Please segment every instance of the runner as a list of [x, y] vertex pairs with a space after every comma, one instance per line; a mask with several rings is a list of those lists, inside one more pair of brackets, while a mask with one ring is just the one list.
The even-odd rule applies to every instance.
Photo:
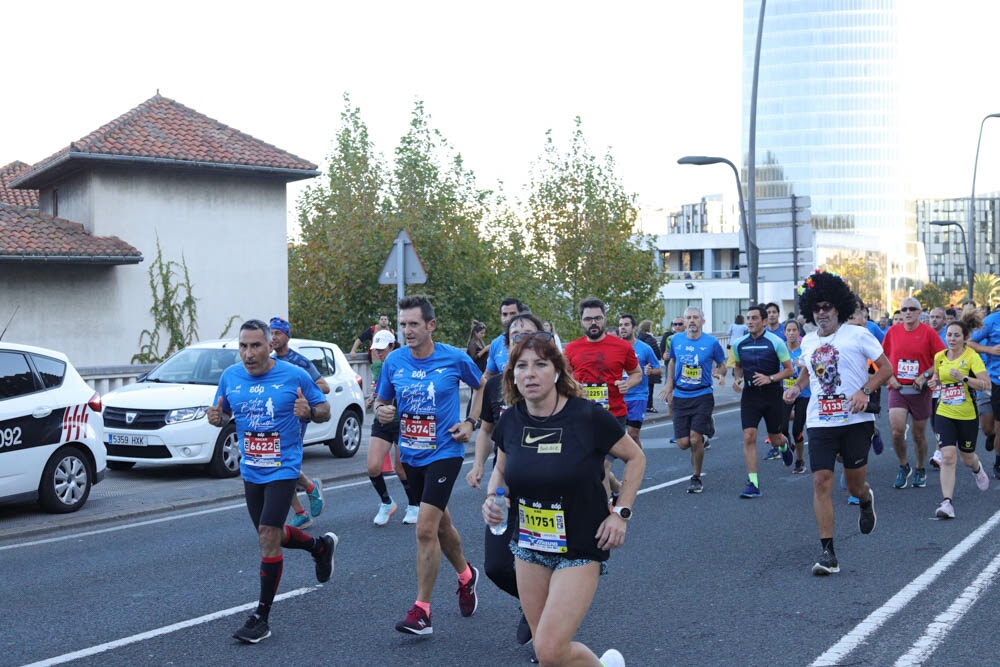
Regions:
[[703, 332], [704, 320], [702, 311], [695, 307], [688, 307], [684, 312], [686, 327], [685, 335], [673, 335], [667, 355], [669, 360], [664, 388], [661, 393], [661, 399], [667, 402], [673, 415], [674, 436], [679, 450], [691, 450], [692, 475], [687, 490], [689, 494], [701, 493], [703, 489], [701, 476], [706, 436], [715, 435], [711, 417], [714, 410], [713, 366], [724, 379], [726, 355], [717, 339], [713, 336]]
[[[513, 346], [503, 382], [505, 400], [510, 406], [497, 423], [492, 437], [500, 450], [481, 511], [488, 526], [502, 523], [506, 514], [493, 502], [496, 490], [509, 485], [507, 523], [517, 525], [517, 540], [509, 542], [516, 559], [517, 583], [524, 611], [533, 633], [535, 652], [543, 665], [588, 665], [625, 666], [622, 654], [611, 648], [599, 658], [574, 637], [587, 612], [612, 548], [622, 546], [646, 463], [642, 450], [629, 438], [615, 418], [596, 405], [580, 397], [580, 388], [571, 378], [564, 359], [548, 333], [528, 334]], [[619, 504], [610, 512], [602, 486], [603, 460], [610, 454], [626, 462]]]
[[765, 305], [767, 322], [766, 327], [766, 331], [780, 338], [784, 341], [784, 327], [780, 320], [780, 307], [775, 303], [769, 303]]
[[648, 402], [649, 389], [652, 385], [651, 379], [660, 377], [662, 372], [659, 356], [648, 344], [637, 338], [636, 323], [635, 317], [629, 314], [624, 314], [619, 317], [619, 337], [632, 345], [638, 361], [641, 372], [641, 378], [640, 382], [627, 391], [624, 397], [627, 413], [627, 431], [630, 437], [641, 447], [640, 432], [643, 424]]
[[[415, 493], [401, 464], [398, 445], [399, 427], [399, 420], [396, 418], [385, 424], [374, 419], [371, 429], [371, 438], [366, 461], [369, 478], [380, 499], [380, 505], [372, 524], [378, 526], [386, 525], [398, 507], [389, 494], [382, 470], [382, 466], [387, 454], [392, 450], [394, 468], [408, 498], [408, 503], [402, 524], [417, 524], [420, 498]], [[373, 380], [373, 393], [367, 401], [367, 407], [372, 407], [377, 393], [381, 370], [385, 360], [396, 346], [396, 335], [389, 331], [379, 331], [374, 335], [371, 347], [373, 359], [371, 369]]]
[[[871, 393], [884, 383], [891, 373], [891, 367], [876, 339], [863, 327], [843, 325], [856, 309], [856, 299], [845, 282], [835, 274], [816, 271], [800, 287], [800, 307], [808, 320], [817, 324], [817, 331], [806, 335], [801, 346], [802, 367], [799, 378], [783, 395], [785, 403], [793, 403], [808, 385], [811, 389], [807, 420], [810, 458], [814, 487], [813, 507], [823, 553], [812, 567], [812, 574], [821, 576], [840, 572], [839, 564], [834, 547], [834, 510], [831, 496], [836, 457], [842, 457], [848, 491], [860, 499], [859, 531], [868, 535], [874, 530], [877, 519], [874, 504], [874, 495], [866, 480], [867, 459], [874, 431], [874, 415], [865, 412]], [[874, 359], [878, 370], [874, 377], [868, 374], [868, 359]]]
[[[777, 448], [785, 465], [790, 467], [793, 462], [793, 451], [787, 445], [781, 432], [784, 407], [781, 400], [782, 392], [782, 381], [793, 374], [789, 353], [782, 339], [765, 330], [765, 306], [759, 305], [749, 307], [746, 317], [748, 333], [733, 344], [733, 351], [735, 367], [733, 388], [736, 393], [741, 394], [741, 421], [743, 429], [743, 454], [748, 477], [747, 486], [739, 497], [749, 499], [761, 497], [757, 468], [757, 428], [760, 421], [764, 420], [770, 443]], [[747, 380], [744, 388], [744, 376]]]
[[[623, 398], [624, 394], [641, 382], [642, 374], [633, 346], [615, 336], [609, 336], [605, 328], [606, 305], [600, 299], [586, 298], [579, 303], [578, 310], [585, 335], [567, 344], [564, 353], [573, 377], [584, 386], [585, 397], [608, 409], [624, 428], [627, 421], [627, 408]], [[606, 476], [605, 487], [611, 500], [620, 492], [620, 485], [611, 472], [611, 459], [605, 461]]]
[[[982, 327], [973, 332], [967, 345], [983, 356], [991, 383], [989, 390], [982, 393], [980, 400], [985, 402], [985, 397], [989, 396], [992, 415], [991, 420], [995, 420], [1000, 413], [1000, 312], [994, 312], [985, 318]], [[993, 468], [995, 479], [1000, 480], [1000, 448], [995, 448], [995, 426], [991, 423], [991, 428], [983, 428], [986, 441], [985, 445], [986, 451], [995, 451], [995, 459]]]
[[[785, 403], [785, 409], [783, 423], [786, 442], [794, 443], [794, 449], [795, 459], [792, 474], [805, 474], [804, 457], [804, 430], [807, 414], [807, 406], [812, 392], [807, 385], [793, 403]], [[793, 369], [793, 376], [783, 379], [783, 386], [786, 390], [792, 387], [800, 375], [801, 365], [801, 340], [803, 333], [798, 322], [790, 319], [784, 326], [785, 338]], [[787, 427], [792, 419], [792, 430]]]
[[[305, 370], [325, 395], [330, 392], [329, 386], [311, 361], [304, 356], [289, 347], [290, 331], [290, 321], [274, 316], [269, 323], [271, 334], [271, 347], [274, 357], [279, 360], [296, 365]], [[310, 527], [313, 523], [312, 519], [320, 515], [324, 507], [324, 499], [320, 479], [311, 479], [300, 470], [298, 484], [307, 494], [310, 504], [310, 512], [306, 512], [296, 493], [292, 495], [291, 504], [294, 514], [291, 526], [303, 529]], [[301, 420], [301, 431], [300, 436], [303, 440], [310, 419]]]
[[[894, 375], [889, 378], [889, 418], [894, 450], [899, 462], [899, 469], [893, 485], [896, 489], [906, 488], [912, 475], [913, 488], [926, 487], [927, 434], [926, 425], [932, 414], [932, 401], [931, 392], [927, 391], [927, 381], [933, 373], [933, 359], [935, 354], [945, 348], [940, 338], [930, 326], [919, 322], [921, 307], [916, 298], [906, 297], [901, 304], [902, 322], [893, 326], [887, 331], [882, 346], [887, 357], [891, 363]], [[911, 417], [911, 425], [917, 469], [912, 469], [907, 460], [907, 447], [905, 439], [907, 416]]]
[[330, 532], [317, 539], [284, 522], [299, 473], [302, 460], [301, 418], [320, 423], [330, 420], [330, 406], [317, 386], [305, 371], [290, 364], [279, 362], [269, 356], [271, 333], [268, 325], [259, 320], [248, 320], [241, 325], [239, 336], [239, 352], [242, 364], [235, 364], [224, 370], [219, 381], [215, 404], [207, 410], [207, 421], [214, 426], [222, 426], [234, 418], [241, 451], [241, 467], [247, 507], [258, 536], [261, 559], [259, 568], [260, 594], [257, 609], [232, 637], [247, 643], [256, 643], [270, 636], [269, 615], [283, 570], [282, 547], [308, 551], [314, 557], [317, 580], [321, 583], [328, 581], [334, 569], [334, 552], [339, 541], [336, 533]]
[[399, 322], [407, 347], [391, 354], [384, 363], [375, 404], [376, 419], [387, 425], [399, 414], [399, 441], [402, 463], [414, 492], [421, 500], [416, 529], [417, 549], [417, 599], [403, 620], [396, 624], [396, 631], [420, 635], [432, 634], [430, 602], [443, 553], [458, 574], [459, 609], [467, 617], [476, 612], [478, 572], [465, 558], [459, 533], [453, 525], [447, 505], [455, 481], [461, 469], [465, 451], [464, 444], [478, 425], [478, 413], [461, 421], [459, 381], [471, 386], [477, 395], [473, 406], [482, 405], [480, 375], [477, 367], [463, 350], [432, 340], [436, 322], [433, 306], [426, 296], [403, 297], [399, 302]]
[[936, 511], [937, 518], [950, 519], [955, 517], [953, 498], [956, 470], [956, 447], [963, 464], [972, 471], [979, 490], [986, 491], [989, 487], [989, 478], [975, 452], [978, 430], [974, 390], [986, 390], [990, 386], [989, 377], [981, 357], [965, 345], [970, 333], [981, 326], [982, 320], [973, 312], [946, 327], [946, 338], [948, 349], [937, 353], [934, 359], [934, 373], [930, 381], [932, 387], [940, 387], [940, 398], [937, 408], [935, 426], [938, 433], [942, 455], [940, 474], [940, 481], [943, 499]]

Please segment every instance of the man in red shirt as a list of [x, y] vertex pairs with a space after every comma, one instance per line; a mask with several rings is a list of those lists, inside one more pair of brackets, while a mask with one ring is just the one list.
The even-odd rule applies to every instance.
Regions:
[[[584, 386], [585, 397], [603, 406], [612, 413], [625, 428], [627, 419], [627, 409], [623, 396], [628, 390], [642, 382], [643, 377], [634, 349], [630, 343], [616, 336], [608, 336], [605, 327], [606, 306], [600, 299], [588, 298], [580, 302], [578, 308], [585, 336], [571, 342], [565, 347], [564, 354], [574, 378]], [[610, 460], [605, 460], [605, 484], [609, 494], [618, 492], [614, 487], [619, 486], [610, 473]]]
[[[901, 306], [902, 322], [895, 324], [888, 329], [882, 344], [893, 370], [888, 382], [889, 392], [889, 417], [894, 449], [900, 464], [894, 487], [900, 489], [907, 487], [912, 474], [914, 488], [926, 487], [926, 471], [923, 463], [927, 458], [927, 446], [926, 423], [932, 412], [931, 392], [925, 387], [933, 372], [933, 360], [936, 353], [944, 349], [944, 345], [936, 331], [931, 327], [918, 321], [922, 308], [917, 300], [911, 297], [903, 300]], [[913, 437], [917, 469], [912, 469], [907, 461], [907, 449], [905, 439], [907, 415], [912, 418], [911, 426]]]

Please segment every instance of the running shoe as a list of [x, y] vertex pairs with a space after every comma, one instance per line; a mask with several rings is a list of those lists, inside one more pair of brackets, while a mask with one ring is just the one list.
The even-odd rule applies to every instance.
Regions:
[[995, 463], [993, 468], [994, 470], [994, 475], [995, 479], [1000, 480], [1000, 459], [998, 459]]
[[670, 444], [676, 444], [677, 440], [676, 437], [671, 437], [669, 440]]
[[985, 435], [984, 433], [984, 438], [985, 442], [984, 446], [986, 451], [994, 451], [994, 446], [995, 441], [993, 435]]
[[786, 445], [784, 450], [780, 452], [781, 457], [782, 461], [786, 467], [792, 466], [794, 458], [794, 453], [791, 447]]
[[908, 463], [900, 466], [893, 486], [897, 489], [903, 489], [907, 487], [910, 478], [913, 473], [913, 471]]
[[516, 640], [518, 644], [523, 645], [532, 640], [532, 635], [530, 626], [525, 616], [522, 611], [516, 633]]
[[703, 449], [707, 450], [711, 448], [711, 441], [710, 437], [706, 436], [704, 438]]
[[981, 463], [978, 472], [973, 473], [974, 475], [977, 487], [981, 491], [985, 491], [989, 489], [990, 480]]
[[313, 556], [315, 563], [315, 571], [318, 582], [324, 583], [330, 579], [334, 569], [334, 554], [340, 539], [334, 532], [328, 532], [319, 539], [324, 543], [324, 548], [322, 552]]
[[825, 549], [817, 561], [812, 568], [812, 573], [817, 576], [824, 576], [835, 573], [839, 573], [840, 569], [837, 559], [833, 553]]
[[939, 505], [936, 511], [936, 517], [940, 519], [951, 519], [955, 518], [955, 511], [952, 502], [948, 499], [944, 499]]
[[703, 485], [701, 480], [699, 476], [691, 476], [689, 485], [687, 488], [687, 493], [691, 494], [695, 494], [703, 492]]
[[777, 460], [782, 458], [780, 451], [775, 447], [771, 447], [765, 456], [763, 460]]
[[604, 652], [600, 658], [601, 664], [605, 667], [625, 667], [625, 663], [624, 658], [620, 652], [614, 649], [609, 649]]
[[318, 479], [313, 479], [314, 488], [312, 492], [306, 492], [310, 502], [310, 514], [314, 517], [318, 517], [322, 512], [325, 504], [321, 481]]
[[271, 636], [271, 632], [268, 623], [254, 613], [248, 619], [242, 627], [233, 633], [232, 637], [245, 643], [255, 644]]
[[861, 533], [866, 535], [872, 533], [876, 525], [877, 519], [875, 509], [874, 492], [870, 488], [870, 500], [868, 506], [861, 505], [858, 525]]
[[804, 465], [804, 461], [796, 461], [795, 465], [792, 471], [793, 474], [805, 474], [806, 472]]
[[859, 498], [852, 495], [849, 495], [847, 503], [849, 505], [856, 505], [854, 506], [860, 505], [860, 501]]
[[402, 522], [404, 524], [416, 524], [418, 519], [419, 511], [419, 506], [408, 505]]
[[912, 486], [915, 488], [922, 488], [926, 487], [926, 469], [922, 468], [918, 468], [914, 470]]
[[395, 628], [398, 632], [420, 635], [429, 635], [433, 633], [430, 616], [419, 607], [415, 605], [408, 612], [404, 620], [396, 623]]
[[709, 433], [705, 434], [707, 440], [709, 438], [715, 437], [716, 433], [716, 424], [715, 419], [713, 414], [710, 418], [710, 426]]
[[392, 514], [396, 511], [397, 507], [390, 497], [390, 503], [381, 503], [378, 511], [373, 521], [374, 525], [379, 526], [383, 526], [387, 524]]
[[747, 485], [743, 492], [740, 494], [740, 498], [750, 499], [757, 498], [762, 496], [762, 494], [758, 487], [750, 481], [748, 479]]
[[313, 522], [311, 517], [306, 513], [301, 514], [295, 513], [290, 525], [297, 528], [302, 529], [310, 527]]
[[871, 447], [873, 451], [876, 455], [880, 455], [884, 450], [884, 443], [877, 429], [876, 429], [873, 434], [871, 441]]
[[467, 617], [472, 616], [475, 612], [478, 606], [478, 600], [476, 590], [479, 574], [477, 569], [469, 563], [468, 565], [472, 571], [472, 578], [464, 585], [460, 584], [456, 592], [459, 597], [459, 605], [462, 616]]
[[941, 466], [941, 457], [942, 457], [940, 449], [936, 449], [932, 456], [929, 460], [929, 464], [934, 468], [939, 470]]
[[658, 410], [654, 407], [650, 407], [645, 411], [648, 413], [654, 414], [658, 413]]

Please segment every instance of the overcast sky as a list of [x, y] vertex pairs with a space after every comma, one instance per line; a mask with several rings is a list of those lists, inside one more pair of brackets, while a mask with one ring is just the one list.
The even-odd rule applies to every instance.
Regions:
[[[408, 123], [415, 99], [422, 99], [434, 125], [464, 157], [485, 188], [502, 179], [508, 193], [519, 193], [551, 127], [562, 146], [579, 114], [588, 140], [599, 154], [610, 146], [627, 188], [648, 204], [675, 206], [707, 194], [734, 190], [732, 174], [723, 168], [679, 167], [675, 159], [686, 154], [716, 154], [740, 161], [741, 0], [664, 0], [657, 2], [311, 2], [176, 2], [155, 6], [96, 0], [53, 4], [11, 3], [4, 7], [5, 102], [0, 108], [0, 166], [17, 159], [33, 164], [148, 99], [157, 91], [228, 125], [322, 165], [339, 125], [343, 93], [350, 93], [379, 150], [389, 159]], [[899, 0], [906, 9], [901, 76], [906, 92], [904, 127], [910, 142], [916, 196], [968, 196], [979, 120], [1000, 108], [1000, 88], [995, 81], [995, 36], [1000, 2]], [[1000, 190], [1000, 119], [986, 124], [977, 191]]]

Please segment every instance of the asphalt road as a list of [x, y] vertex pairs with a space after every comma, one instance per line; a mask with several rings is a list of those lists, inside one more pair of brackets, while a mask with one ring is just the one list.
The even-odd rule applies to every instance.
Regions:
[[[611, 646], [620, 649], [630, 665], [994, 665], [991, 644], [998, 601], [1000, 482], [984, 494], [976, 489], [971, 473], [959, 470], [955, 521], [931, 519], [940, 496], [936, 472], [930, 473], [927, 489], [891, 489], [896, 463], [890, 451], [872, 459], [869, 476], [877, 495], [878, 526], [871, 536], [858, 534], [857, 508], [846, 505], [846, 493], [836, 489], [836, 547], [843, 572], [823, 579], [809, 573], [820, 548], [811, 509], [811, 476], [793, 475], [778, 461], [760, 462], [762, 499], [739, 500], [745, 477], [739, 445], [738, 411], [726, 407], [717, 416], [719, 434], [706, 456], [704, 494], [688, 495], [689, 456], [668, 443], [671, 427], [667, 422], [643, 430], [649, 466], [625, 546], [615, 552], [578, 637], [599, 653]], [[454, 572], [444, 563], [433, 600], [434, 636], [421, 638], [399, 635], [392, 627], [411, 605], [415, 593], [413, 528], [401, 525], [401, 512], [383, 529], [370, 524], [378, 501], [367, 479], [323, 473], [328, 507], [309, 532], [337, 531], [341, 537], [333, 579], [323, 586], [315, 583], [312, 560], [303, 552], [286, 551], [284, 573], [272, 617], [272, 637], [256, 646], [241, 645], [229, 637], [256, 604], [258, 576], [256, 539], [240, 499], [238, 480], [211, 480], [188, 471], [131, 471], [144, 492], [123, 492], [137, 511], [110, 515], [115, 499], [94, 497], [80, 520], [28, 533], [44, 517], [26, 505], [0, 509], [0, 558], [5, 574], [0, 589], [5, 619], [0, 664], [151, 665], [494, 665], [527, 664], [528, 650], [514, 643], [517, 603], [482, 578], [479, 609], [473, 618], [462, 618], [457, 610]], [[484, 530], [479, 513], [481, 493], [458, 482], [450, 504], [470, 561], [482, 568]], [[177, 486], [216, 491], [177, 509], [148, 509]], [[334, 461], [322, 449], [308, 449], [307, 466], [356, 467], [360, 461]], [[403, 498], [398, 481], [389, 479], [390, 493]]]

